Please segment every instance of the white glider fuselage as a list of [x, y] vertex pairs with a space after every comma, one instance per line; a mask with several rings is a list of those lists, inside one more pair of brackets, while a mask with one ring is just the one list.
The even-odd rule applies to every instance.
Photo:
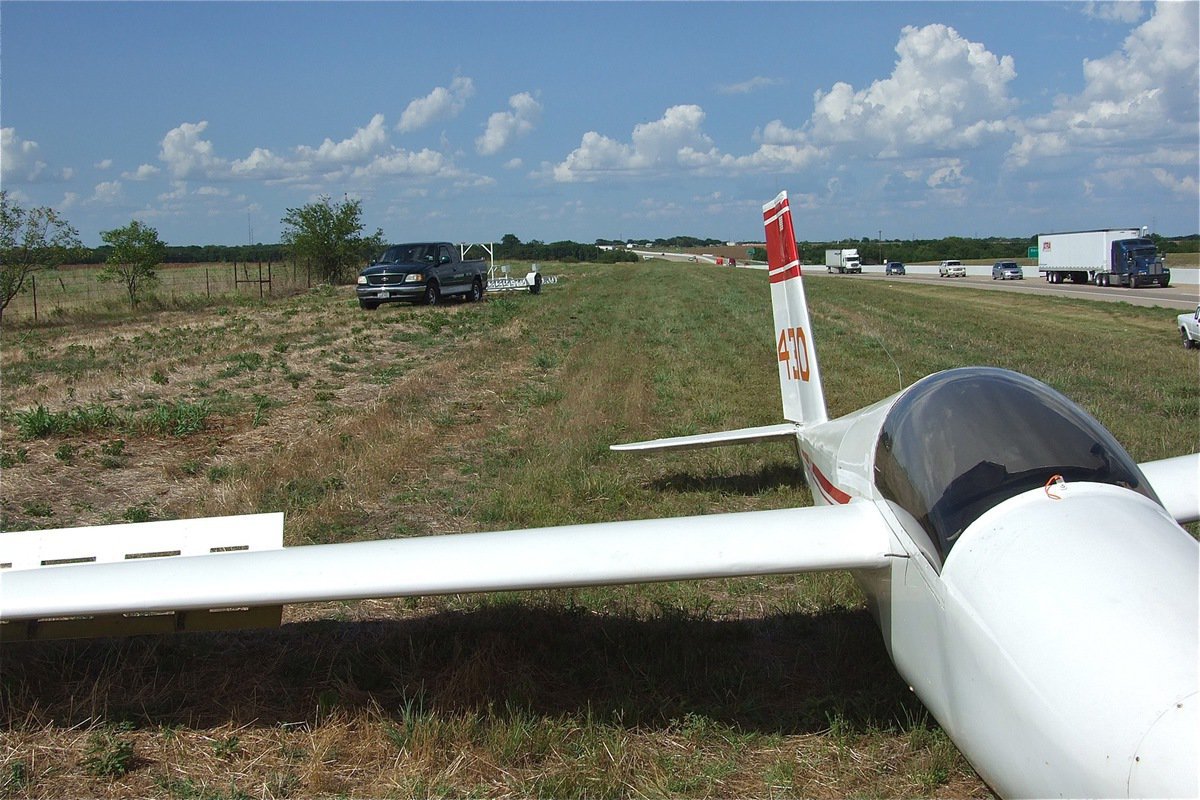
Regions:
[[876, 441], [899, 394], [859, 412], [796, 432], [797, 443], [816, 505], [872, 503], [892, 530], [887, 567], [851, 571], [868, 601], [897, 670], [988, 784], [1004, 797], [1062, 797], [1191, 796], [1196, 794], [1197, 708], [1197, 550], [1195, 541], [1154, 501], [1128, 489], [1100, 483], [1074, 482], [1028, 489], [987, 510], [961, 533], [944, 562], [914, 517], [873, 484]]

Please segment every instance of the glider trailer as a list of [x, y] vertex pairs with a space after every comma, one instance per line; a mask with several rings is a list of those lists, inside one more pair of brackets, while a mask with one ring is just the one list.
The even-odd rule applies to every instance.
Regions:
[[[139, 557], [77, 563], [46, 543], [65, 533], [26, 534], [34, 551], [0, 570], [0, 618], [5, 638], [36, 637], [45, 621], [159, 615], [185, 629], [190, 614], [208, 627], [214, 609], [271, 607], [295, 602], [562, 587], [848, 569], [864, 590], [897, 670], [986, 782], [1004, 797], [1196, 797], [1200, 726], [1197, 710], [1200, 546], [1179, 524], [1200, 519], [1200, 453], [1138, 464], [1100, 423], [1050, 386], [1018, 373], [981, 366], [944, 370], [849, 416], [828, 418], [786, 192], [764, 207], [778, 372], [785, 422], [775, 425], [613, 446], [637, 453], [783, 440], [793, 443], [816, 502], [815, 507], [274, 549], [270, 541], [246, 544], [241, 551], [194, 555], [186, 535], [172, 558], [151, 540], [137, 543]], [[238, 524], [227, 519], [172, 523], [211, 533], [220, 550], [236, 548], [220, 536]]]

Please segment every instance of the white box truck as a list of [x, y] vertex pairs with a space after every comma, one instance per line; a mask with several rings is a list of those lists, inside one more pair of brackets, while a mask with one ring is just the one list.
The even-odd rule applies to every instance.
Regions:
[[825, 264], [829, 273], [836, 271], [840, 273], [862, 273], [861, 260], [856, 248], [825, 250]]
[[1080, 283], [1089, 282], [1099, 286], [1117, 285], [1132, 288], [1153, 283], [1165, 288], [1169, 285], [1170, 275], [1152, 240], [1145, 238], [1145, 229], [1104, 229], [1100, 230], [1043, 234], [1038, 236], [1038, 269], [1050, 283], [1061, 283], [1065, 280]]

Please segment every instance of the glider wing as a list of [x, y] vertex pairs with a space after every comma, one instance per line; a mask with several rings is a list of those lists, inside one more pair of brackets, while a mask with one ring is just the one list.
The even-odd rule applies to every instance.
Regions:
[[1200, 453], [1196, 453], [1139, 464], [1139, 466], [1168, 512], [1181, 524], [1200, 520]]
[[870, 569], [885, 566], [891, 536], [887, 525], [872, 503], [859, 503], [837, 508], [803, 508], [494, 532], [436, 536], [250, 551], [0, 570], [0, 619], [7, 622], [61, 617], [268, 606], [285, 603], [569, 587], [846, 569]]

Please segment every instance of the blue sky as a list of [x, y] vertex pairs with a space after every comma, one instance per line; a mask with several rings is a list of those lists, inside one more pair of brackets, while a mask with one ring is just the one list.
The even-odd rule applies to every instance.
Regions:
[[285, 211], [323, 196], [361, 198], [368, 230], [382, 228], [388, 239], [498, 240], [504, 234], [545, 241], [688, 236], [761, 240], [761, 204], [788, 189], [800, 238], [1028, 235], [1056, 230], [1147, 225], [1167, 236], [1200, 230], [1199, 4], [1195, 3], [780, 2], [776, 3], [30, 3], [5, 0], [0, 7], [0, 181], [18, 203], [56, 207], [93, 246], [102, 231], [142, 219], [171, 244], [233, 244], [277, 241]]

